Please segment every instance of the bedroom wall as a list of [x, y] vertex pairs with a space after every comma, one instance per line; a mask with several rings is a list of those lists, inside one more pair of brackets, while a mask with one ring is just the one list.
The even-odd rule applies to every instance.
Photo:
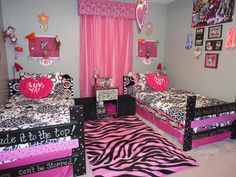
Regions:
[[[137, 28], [136, 21], [134, 24], [134, 46], [133, 51], [134, 61], [133, 66], [134, 72], [155, 71], [156, 71], [156, 67], [159, 62], [163, 63], [164, 59], [165, 59], [164, 55], [165, 49], [165, 41], [166, 21], [166, 11], [167, 5], [163, 4], [151, 3], [149, 3], [148, 12], [145, 20], [145, 24], [141, 33], [139, 33]], [[137, 45], [137, 39], [157, 40], [159, 41], [158, 50], [158, 58], [148, 65], [145, 65], [142, 60], [138, 59], [137, 59], [136, 55]], [[145, 32], [146, 30], [146, 25], [149, 21], [153, 23], [153, 33], [149, 36], [147, 36]]]
[[[221, 99], [227, 101], [234, 101], [236, 94], [236, 78], [235, 80], [236, 70], [235, 68], [236, 64], [236, 48], [232, 50], [228, 50], [223, 47], [222, 51], [216, 52], [219, 53], [218, 69], [204, 68], [205, 46], [205, 40], [207, 39], [208, 31], [208, 27], [205, 27], [204, 45], [202, 46], [203, 52], [199, 59], [196, 59], [193, 54], [193, 50], [185, 50], [185, 43], [188, 33], [192, 32], [195, 37], [195, 29], [191, 28], [192, 5], [193, 1], [187, 0], [180, 0], [171, 3], [167, 7], [166, 32], [165, 55], [165, 62], [168, 71], [168, 75], [171, 80], [171, 85], [177, 88], [185, 89], [200, 93], [209, 96]], [[234, 20], [232, 23], [223, 23], [223, 30], [222, 37], [224, 43], [228, 27], [236, 27], [236, 21]], [[232, 19], [236, 19], [236, 12], [234, 9], [234, 18]]]
[[[17, 59], [17, 62], [24, 67], [24, 71], [28, 72], [41, 73], [49, 73], [59, 71], [70, 74], [74, 79], [74, 89], [75, 97], [78, 97], [79, 93], [79, 86], [78, 82], [79, 68], [79, 20], [77, 4], [77, 0], [72, 0], [68, 1], [62, 0], [49, 0], [45, 1], [33, 0], [2, 0], [2, 5], [4, 28], [5, 30], [8, 26], [12, 26], [16, 28], [15, 32], [18, 39], [18, 44], [22, 46], [24, 50], [23, 54]], [[27, 50], [26, 41], [24, 37], [28, 34], [34, 32], [38, 35], [58, 35], [62, 43], [61, 48], [61, 60], [53, 61], [52, 65], [44, 67], [37, 62], [39, 61], [28, 59], [27, 56]], [[48, 31], [44, 32], [39, 26], [37, 15], [41, 13], [41, 12], [45, 12], [49, 17], [49, 27]], [[13, 78], [12, 68], [14, 61], [14, 53], [12, 49], [7, 46], [8, 69], [9, 73], [9, 78]]]
[[[4, 30], [9, 26], [12, 26], [16, 28], [15, 32], [18, 39], [18, 44], [24, 48], [23, 54], [15, 62], [14, 58], [14, 52], [8, 45], [7, 48], [8, 68], [9, 78], [13, 78], [12, 65], [16, 62], [23, 66], [25, 72], [48, 73], [58, 71], [70, 74], [74, 79], [74, 93], [75, 97], [79, 97], [79, 46], [79, 19], [77, 7], [77, 0], [72, 0], [68, 1], [62, 0], [49, 0], [45, 1], [31, 0], [1, 0], [2, 3], [3, 19]], [[154, 26], [152, 35], [146, 38], [145, 30], [145, 26], [142, 33], [138, 33], [136, 23], [134, 21], [134, 36], [133, 59], [134, 63], [133, 68], [135, 72], [150, 71], [155, 71], [157, 63], [164, 59], [165, 33], [166, 11], [166, 5], [161, 5], [154, 3], [150, 3], [146, 20], [146, 23], [151, 20]], [[28, 34], [34, 32], [38, 35], [58, 35], [62, 43], [61, 50], [61, 60], [53, 61], [52, 65], [45, 67], [41, 65], [35, 60], [28, 59], [26, 41], [24, 37]], [[145, 38], [151, 40], [159, 40], [159, 53], [158, 60], [155, 60], [151, 65], [144, 65], [142, 61], [136, 59], [136, 41], [141, 38]], [[49, 28], [45, 33], [39, 26], [37, 15], [42, 12], [45, 12], [49, 17]]]

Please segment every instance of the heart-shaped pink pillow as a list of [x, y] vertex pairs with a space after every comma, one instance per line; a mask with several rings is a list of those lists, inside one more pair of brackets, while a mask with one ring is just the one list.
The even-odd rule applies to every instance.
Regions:
[[147, 83], [153, 90], [158, 91], [163, 91], [168, 87], [169, 83], [169, 78], [165, 75], [158, 75], [154, 73], [149, 73], [146, 78], [146, 81]]
[[20, 90], [22, 94], [26, 97], [34, 99], [40, 99], [45, 97], [49, 95], [52, 89], [53, 83], [51, 80], [45, 77], [42, 77], [38, 79], [31, 78], [27, 78], [22, 81], [20, 85]]

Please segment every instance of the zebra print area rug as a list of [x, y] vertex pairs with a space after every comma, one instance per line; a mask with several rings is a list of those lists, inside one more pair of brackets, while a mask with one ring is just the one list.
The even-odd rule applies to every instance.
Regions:
[[145, 124], [143, 121], [136, 117], [125, 117], [123, 118], [114, 118], [99, 120], [87, 121], [85, 124], [85, 150], [91, 166], [94, 176], [99, 177], [149, 177], [147, 176], [154, 177], [165, 176], [197, 165], [196, 161], [174, 145], [168, 141], [161, 135]]

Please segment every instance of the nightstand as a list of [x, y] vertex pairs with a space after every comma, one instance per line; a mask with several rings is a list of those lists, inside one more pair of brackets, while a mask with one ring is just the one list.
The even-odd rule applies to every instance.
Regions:
[[96, 106], [97, 118], [113, 117], [117, 117], [118, 111], [118, 88], [97, 88], [95, 89], [96, 97]]

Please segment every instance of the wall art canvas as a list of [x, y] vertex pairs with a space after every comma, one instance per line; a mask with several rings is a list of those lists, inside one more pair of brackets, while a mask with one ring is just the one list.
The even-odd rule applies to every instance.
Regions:
[[158, 49], [158, 41], [152, 40], [148, 40], [140, 39], [138, 40], [137, 41], [137, 57], [140, 59], [157, 59]]
[[195, 40], [195, 46], [202, 46], [203, 45], [204, 33], [204, 28], [198, 28], [196, 29]]
[[222, 48], [223, 40], [207, 40], [205, 46], [205, 50], [208, 51], [218, 51], [222, 50]]
[[52, 64], [52, 60], [55, 59], [60, 59], [60, 47], [58, 47], [58, 43], [57, 36], [46, 36], [36, 35], [36, 37], [34, 40], [28, 39], [27, 38], [28, 46], [28, 54], [31, 59], [36, 59], [40, 62], [39, 63], [45, 66]]
[[210, 25], [214, 25], [224, 23], [233, 21], [233, 17], [235, 2], [235, 0], [193, 0], [193, 4], [192, 23], [192, 27], [201, 27]]

